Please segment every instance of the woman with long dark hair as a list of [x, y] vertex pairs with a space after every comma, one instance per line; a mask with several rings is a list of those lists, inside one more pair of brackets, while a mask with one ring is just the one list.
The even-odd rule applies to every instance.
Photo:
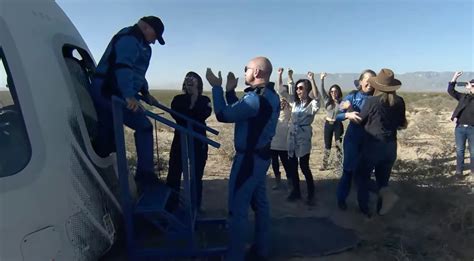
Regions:
[[288, 137], [288, 153], [290, 165], [290, 176], [292, 180], [293, 189], [287, 199], [293, 201], [300, 199], [301, 195], [299, 183], [298, 164], [306, 180], [308, 194], [306, 202], [309, 205], [314, 205], [314, 182], [309, 165], [309, 161], [311, 149], [312, 129], [311, 125], [314, 120], [315, 115], [320, 108], [319, 101], [320, 98], [314, 78], [314, 73], [310, 72], [307, 75], [308, 79], [300, 79], [294, 85], [293, 80], [293, 70], [288, 70], [288, 89], [284, 89], [280, 79], [280, 95], [286, 98], [289, 102], [292, 108], [292, 112]]
[[328, 161], [330, 156], [332, 144], [332, 140], [334, 136], [337, 153], [337, 159], [340, 164], [342, 160], [342, 136], [344, 132], [344, 128], [341, 121], [336, 121], [336, 117], [339, 112], [339, 106], [342, 99], [342, 92], [340, 86], [336, 84], [332, 85], [329, 89], [329, 95], [326, 91], [324, 87], [324, 79], [328, 75], [324, 72], [320, 74], [321, 84], [321, 91], [326, 111], [326, 115], [324, 127], [324, 140], [325, 148], [322, 162], [321, 166], [319, 170], [322, 171], [326, 170], [328, 167]]
[[[206, 96], [202, 95], [203, 89], [203, 82], [201, 77], [196, 73], [191, 71], [186, 74], [182, 87], [183, 94], [178, 95], [173, 98], [171, 105], [171, 109], [187, 116], [205, 125], [205, 120], [210, 116], [212, 111], [210, 99]], [[180, 184], [182, 172], [182, 161], [181, 154], [180, 133], [176, 129], [174, 135], [170, 152], [169, 166], [169, 170], [167, 178], [167, 185], [174, 189], [178, 194], [180, 189]], [[196, 209], [200, 210], [202, 198], [202, 179], [208, 154], [208, 145], [195, 138], [194, 140], [195, 171], [196, 183]], [[172, 114], [177, 124], [187, 128], [186, 121]], [[194, 131], [206, 136], [206, 130], [200, 127], [195, 126]], [[178, 202], [177, 197], [171, 200], [174, 208]]]
[[390, 177], [391, 171], [397, 157], [397, 130], [407, 128], [407, 122], [405, 112], [405, 103], [402, 97], [398, 96], [396, 92], [401, 86], [402, 83], [394, 77], [393, 71], [389, 69], [382, 69], [376, 77], [371, 77], [368, 81], [375, 90], [373, 97], [368, 98], [359, 115], [359, 120], [361, 125], [365, 130], [362, 150], [360, 160], [357, 167], [358, 201], [361, 212], [370, 217], [371, 215], [368, 204], [369, 198], [369, 187], [372, 171], [374, 171], [379, 195], [378, 208], [377, 210], [380, 215], [386, 214], [394, 205], [399, 197], [389, 189], [388, 184]]

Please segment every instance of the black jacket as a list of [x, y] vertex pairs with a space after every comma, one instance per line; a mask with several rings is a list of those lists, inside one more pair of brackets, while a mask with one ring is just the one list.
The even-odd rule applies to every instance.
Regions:
[[[212, 111], [210, 99], [207, 96], [199, 95], [195, 103], [194, 107], [190, 110], [191, 96], [187, 94], [181, 94], [175, 96], [172, 101], [171, 105], [171, 109], [176, 111], [189, 117], [205, 125], [206, 125], [205, 120], [210, 116]], [[178, 124], [186, 128], [186, 121], [174, 115], [172, 115], [176, 122]], [[205, 136], [206, 134], [206, 130], [202, 128], [198, 127], [194, 127], [195, 131]], [[174, 134], [179, 134], [178, 130]]]
[[400, 128], [406, 126], [405, 103], [402, 97], [398, 96], [395, 96], [395, 103], [392, 107], [382, 102], [380, 96], [371, 96], [373, 97], [368, 97], [359, 115], [362, 118], [361, 123], [363, 125], [366, 132], [371, 137], [384, 142], [396, 141], [397, 131]]
[[473, 115], [469, 113], [464, 115], [462, 115], [463, 113], [466, 109], [468, 109], [472, 111], [474, 110], [474, 102], [470, 102], [474, 99], [474, 95], [462, 93], [459, 92], [454, 89], [456, 82], [449, 82], [448, 85], [448, 91], [447, 89], [448, 94], [454, 98], [459, 101], [457, 106], [454, 111], [452, 115], [451, 120], [454, 120], [454, 118], [458, 118], [458, 120], [461, 116], [463, 116], [463, 121], [467, 121], [461, 123], [464, 124], [474, 125], [474, 115]]

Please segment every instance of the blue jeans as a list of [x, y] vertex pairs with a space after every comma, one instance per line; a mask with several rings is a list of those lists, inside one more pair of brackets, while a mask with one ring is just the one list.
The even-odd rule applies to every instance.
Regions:
[[[137, 169], [135, 179], [146, 182], [154, 180], [153, 147], [153, 127], [143, 111], [134, 112], [125, 108], [123, 110], [123, 120], [125, 125], [131, 129], [135, 130], [134, 134], [137, 157]], [[112, 110], [112, 104], [110, 99], [102, 95], [101, 89], [96, 87], [101, 85], [95, 83], [90, 91], [96, 110], [98, 117], [98, 135], [96, 145], [96, 150], [99, 155], [104, 157], [115, 150], [114, 132]]]
[[465, 153], [466, 139], [469, 143], [470, 153], [470, 165], [471, 173], [474, 173], [474, 148], [473, 144], [474, 140], [474, 126], [469, 126], [457, 125], [455, 129], [456, 154], [456, 174], [462, 174], [464, 166], [464, 159]]
[[362, 148], [364, 134], [364, 130], [359, 126], [354, 126], [354, 123], [350, 123], [343, 141], [343, 172], [338, 184], [337, 189], [337, 196], [338, 202], [345, 202], [350, 192], [352, 181], [360, 155]]
[[269, 250], [269, 235], [270, 219], [269, 204], [266, 192], [266, 174], [270, 165], [270, 159], [265, 160], [254, 154], [253, 157], [254, 163], [251, 175], [238, 187], [238, 177], [239, 171], [243, 164], [247, 164], [244, 160], [244, 154], [237, 153], [234, 159], [231, 171], [229, 182], [228, 206], [229, 210], [229, 235], [230, 239], [229, 250], [226, 260], [232, 260], [243, 261], [245, 256], [246, 234], [248, 223], [248, 210], [251, 205], [255, 215], [255, 226], [254, 243], [257, 251], [260, 256], [268, 256]]
[[387, 188], [392, 168], [397, 158], [397, 141], [392, 141], [386, 142], [374, 140], [365, 140], [363, 148], [361, 152], [361, 157], [356, 170], [357, 175], [356, 178], [358, 186], [358, 198], [359, 208], [363, 211], [368, 211], [369, 192], [371, 184], [371, 175], [374, 170], [378, 190], [386, 186]]

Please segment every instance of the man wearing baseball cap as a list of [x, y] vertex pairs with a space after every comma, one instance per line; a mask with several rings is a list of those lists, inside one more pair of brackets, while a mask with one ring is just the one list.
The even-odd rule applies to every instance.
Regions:
[[157, 41], [162, 45], [166, 44], [163, 38], [164, 26], [160, 18], [153, 16], [147, 16], [140, 19], [135, 25], [121, 29], [112, 39], [108, 45], [97, 67], [92, 80], [91, 94], [98, 116], [98, 138], [94, 146], [99, 156], [105, 157], [115, 150], [113, 127], [111, 97], [115, 95], [124, 99], [128, 110], [124, 110], [124, 124], [135, 130], [135, 141], [137, 153], [137, 169], [135, 177], [139, 191], [143, 189], [142, 185], [151, 184], [157, 181], [154, 174], [153, 153], [153, 127], [145, 115], [138, 100], [140, 93], [147, 104], [154, 104], [158, 101], [148, 92], [148, 85], [145, 75], [148, 68], [152, 53], [150, 45]]

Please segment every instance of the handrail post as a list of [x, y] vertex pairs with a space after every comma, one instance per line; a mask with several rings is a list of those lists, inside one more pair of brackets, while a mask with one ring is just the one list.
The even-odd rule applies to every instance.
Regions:
[[[180, 132], [181, 158], [183, 178], [184, 196], [185, 202], [184, 206], [185, 212], [185, 224], [191, 224], [192, 216], [192, 209], [190, 189], [190, 181], [189, 172], [190, 168], [189, 164], [188, 143], [188, 134]], [[189, 231], [185, 231], [188, 233], [192, 233], [190, 227], [188, 227]]]
[[[192, 220], [194, 221], [197, 209], [196, 210], [197, 202], [197, 187], [196, 170], [195, 151], [195, 147], [196, 145], [194, 141], [194, 138], [188, 135], [187, 134], [188, 140], [188, 149], [190, 166], [191, 166], [189, 173], [190, 181], [191, 204], [192, 216]], [[191, 134], [192, 131], [193, 133], [193, 128], [191, 122], [187, 122], [187, 127]], [[194, 222], [192, 222], [193, 226], [192, 228], [194, 231]]]
[[125, 146], [123, 122], [123, 107], [120, 100], [116, 97], [112, 97], [112, 109], [116, 150], [117, 163], [119, 180], [121, 193], [120, 192], [121, 198], [122, 211], [124, 219], [126, 232], [126, 240], [127, 252], [129, 260], [134, 260], [134, 231], [132, 212], [132, 205], [128, 180], [129, 173]]

